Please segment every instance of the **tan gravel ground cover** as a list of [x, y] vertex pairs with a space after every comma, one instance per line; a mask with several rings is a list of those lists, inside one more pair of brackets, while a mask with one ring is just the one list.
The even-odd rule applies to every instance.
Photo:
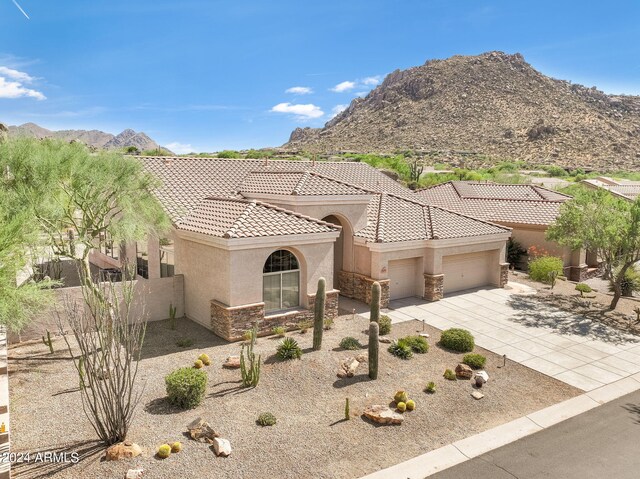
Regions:
[[[482, 389], [484, 399], [473, 400], [471, 381], [447, 381], [441, 376], [446, 368], [454, 369], [463, 356], [437, 347], [440, 331], [428, 326], [430, 352], [407, 361], [393, 357], [381, 343], [379, 380], [369, 381], [364, 363], [353, 378], [340, 380], [335, 376], [340, 361], [358, 352], [339, 350], [340, 338], [354, 335], [366, 348], [368, 320], [358, 316], [352, 320], [351, 315], [338, 318], [333, 329], [324, 333], [323, 351], [311, 353], [312, 333], [290, 333], [306, 351], [301, 360], [279, 362], [274, 355], [279, 338], [259, 338], [256, 348], [264, 360], [260, 383], [256, 389], [240, 389], [240, 371], [222, 369], [221, 364], [230, 355], [239, 354], [240, 344], [225, 343], [201, 326], [182, 319], [174, 332], [166, 321], [149, 324], [138, 380], [145, 389], [128, 437], [142, 447], [145, 453], [136, 459], [119, 462], [103, 462], [104, 447], [94, 441], [95, 435], [82, 411], [77, 376], [60, 337], [55, 340], [56, 353], [52, 356], [43, 344], [21, 345], [10, 350], [12, 452], [31, 452], [32, 459], [36, 451], [79, 452], [81, 457], [79, 464], [25, 463], [14, 465], [14, 478], [121, 478], [129, 468], [143, 466], [146, 478], [279, 478], [355, 478], [392, 465], [580, 394], [579, 390], [509, 360], [502, 369], [503, 358], [477, 347], [475, 351], [486, 355], [489, 381]], [[209, 379], [206, 398], [198, 408], [188, 411], [175, 410], [165, 402], [164, 376], [178, 367], [190, 365], [202, 351], [210, 355], [213, 364], [205, 369]], [[369, 404], [390, 404], [397, 389], [405, 389], [416, 402], [417, 410], [406, 413], [402, 426], [378, 426], [363, 419], [360, 412]], [[199, 415], [232, 444], [233, 452], [229, 458], [217, 458], [208, 446], [185, 438], [185, 426]], [[153, 457], [159, 444], [179, 440], [183, 443], [183, 451], [162, 461]], [[397, 338], [423, 330], [422, 322], [414, 321], [394, 325], [390, 336]], [[270, 411], [277, 417], [277, 425], [263, 428], [255, 423], [259, 413]], [[174, 344], [178, 338], [193, 338], [194, 345], [183, 350]], [[351, 403], [352, 420], [344, 421], [344, 407], [347, 396]], [[438, 390], [433, 396], [423, 391], [428, 381], [435, 381]]]
[[[633, 309], [640, 308], [640, 298], [631, 298], [621, 297], [614, 312], [608, 309], [613, 296], [607, 292], [606, 287], [585, 294], [583, 299], [575, 289], [577, 282], [565, 280], [558, 280], [552, 290], [549, 285], [531, 280], [525, 272], [510, 272], [510, 280], [530, 286], [536, 289], [538, 293], [534, 299], [551, 305], [560, 309], [580, 315], [624, 332], [640, 335], [640, 324], [637, 320], [637, 315]], [[600, 280], [601, 285], [607, 284]]]

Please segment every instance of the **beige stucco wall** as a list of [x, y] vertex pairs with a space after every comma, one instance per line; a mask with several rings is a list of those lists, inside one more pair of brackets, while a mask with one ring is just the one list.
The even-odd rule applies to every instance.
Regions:
[[561, 246], [554, 242], [547, 241], [545, 238], [546, 229], [529, 228], [514, 225], [512, 233], [512, 238], [521, 244], [524, 249], [527, 249], [532, 246], [543, 249], [551, 255], [561, 257], [565, 266], [571, 266], [572, 253], [570, 248]]
[[230, 263], [228, 251], [208, 245], [176, 237], [174, 245], [175, 257], [175, 272], [184, 276], [185, 315], [195, 321], [209, 327], [211, 315], [209, 302], [213, 299], [228, 305], [230, 301]]
[[263, 302], [263, 287], [262, 274], [264, 265], [270, 254], [279, 249], [286, 249], [295, 254], [299, 261], [301, 270], [300, 283], [301, 305], [306, 307], [306, 295], [316, 291], [318, 281], [320, 277], [325, 277], [327, 290], [333, 289], [333, 242], [295, 245], [295, 239], [290, 243], [284, 242], [279, 246], [275, 246], [232, 251], [230, 257], [230, 282], [229, 302], [224, 303], [233, 306]]

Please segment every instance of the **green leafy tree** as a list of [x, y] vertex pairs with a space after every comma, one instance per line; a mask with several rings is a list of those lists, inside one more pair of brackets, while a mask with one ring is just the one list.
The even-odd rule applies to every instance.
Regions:
[[21, 138], [0, 143], [0, 159], [4, 171], [10, 172], [5, 178], [5, 184], [20, 205], [22, 215], [35, 224], [39, 233], [46, 238], [45, 242], [57, 256], [75, 259], [78, 265], [83, 286], [92, 289], [96, 295], [101, 293], [90, 278], [89, 252], [99, 243], [101, 238], [108, 236], [116, 243], [128, 242], [143, 238], [150, 234], [158, 235], [169, 228], [169, 221], [153, 194], [153, 190], [159, 186], [157, 179], [144, 171], [140, 162], [115, 152], [102, 151], [93, 153], [79, 143], [70, 143], [54, 140], [40, 140]]
[[616, 197], [604, 190], [583, 190], [561, 207], [561, 213], [554, 224], [547, 230], [547, 239], [574, 249], [584, 248], [596, 253], [604, 262], [606, 276], [611, 280], [614, 295], [609, 309], [615, 309], [623, 292], [622, 287], [628, 269], [640, 260], [640, 200], [632, 202]]

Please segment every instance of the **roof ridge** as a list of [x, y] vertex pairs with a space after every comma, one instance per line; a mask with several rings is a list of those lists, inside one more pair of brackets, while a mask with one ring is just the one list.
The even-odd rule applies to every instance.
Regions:
[[306, 172], [303, 172], [301, 177], [296, 185], [293, 189], [291, 194], [294, 195], [299, 195], [302, 189], [308, 180], [310, 176], [310, 172], [308, 171], [304, 171]]
[[503, 226], [496, 223], [479, 218], [470, 216], [468, 215], [451, 210], [445, 208], [437, 205], [426, 205], [426, 206], [450, 213], [462, 217], [480, 222], [506, 230], [512, 230], [512, 228]]
[[231, 238], [236, 237], [236, 232], [245, 221], [248, 217], [252, 210], [256, 207], [257, 203], [256, 201], [250, 201], [240, 215], [234, 222], [229, 229], [223, 236], [225, 238]]
[[382, 242], [382, 235], [384, 232], [383, 204], [383, 198], [385, 195], [383, 192], [378, 194], [379, 199], [378, 212], [376, 220], [375, 242]]
[[435, 234], [434, 232], [433, 221], [431, 214], [431, 207], [432, 206], [428, 205], [426, 207], [422, 209], [423, 211], [423, 215], [425, 219], [425, 226], [427, 231], [430, 235], [431, 240], [432, 239], [438, 239]]

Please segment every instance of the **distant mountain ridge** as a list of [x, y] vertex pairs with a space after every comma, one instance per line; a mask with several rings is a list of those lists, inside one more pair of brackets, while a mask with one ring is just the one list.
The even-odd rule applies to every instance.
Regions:
[[55, 138], [67, 141], [80, 141], [88, 146], [103, 149], [120, 149], [132, 146], [141, 151], [157, 149], [160, 148], [158, 144], [143, 132], [136, 132], [131, 129], [126, 129], [117, 135], [115, 135], [98, 130], [61, 130], [55, 131], [44, 128], [34, 123], [27, 123], [17, 126], [8, 126], [8, 132], [9, 136], [26, 136], [38, 138]]
[[390, 73], [383, 82], [365, 97], [354, 99], [348, 108], [326, 123], [323, 128], [297, 128], [283, 147], [289, 150], [304, 150], [314, 152], [392, 152], [409, 149], [425, 152], [445, 160], [454, 160], [476, 168], [479, 162], [494, 163], [501, 160], [523, 160], [537, 164], [555, 164], [567, 167], [639, 169], [640, 165], [640, 96], [606, 94], [596, 89], [548, 77], [531, 67], [520, 54], [511, 55], [500, 52], [489, 52], [474, 56], [456, 56], [443, 60], [429, 60], [424, 65]]

